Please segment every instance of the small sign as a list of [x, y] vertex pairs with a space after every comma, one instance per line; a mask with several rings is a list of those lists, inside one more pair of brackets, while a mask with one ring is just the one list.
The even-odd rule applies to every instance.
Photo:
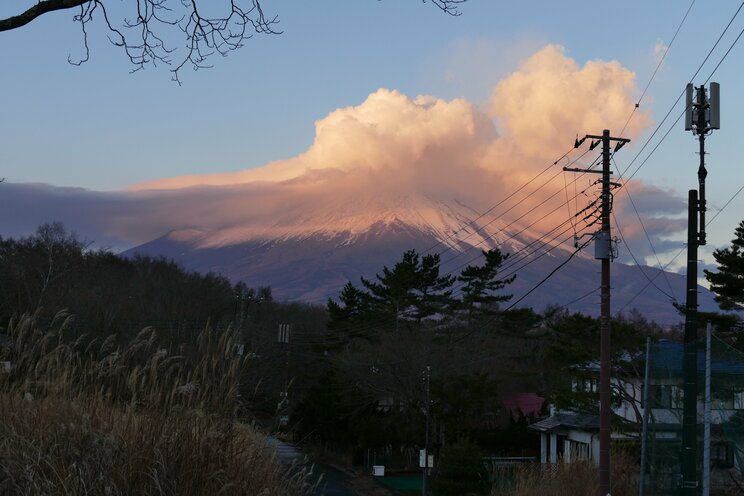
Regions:
[[281, 343], [288, 344], [289, 342], [290, 336], [291, 324], [280, 324], [278, 331], [278, 342]]
[[419, 455], [419, 467], [424, 468], [433, 468], [434, 466], [434, 456], [430, 454], [429, 456], [428, 454], [428, 463], [429, 464], [425, 465], [426, 457], [425, 459], [426, 451], [426, 450], [421, 449]]

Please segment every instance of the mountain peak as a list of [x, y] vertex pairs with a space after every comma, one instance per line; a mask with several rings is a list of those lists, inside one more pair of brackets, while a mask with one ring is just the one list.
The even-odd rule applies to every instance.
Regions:
[[186, 243], [201, 249], [227, 247], [249, 242], [300, 240], [315, 237], [330, 239], [343, 238], [345, 243], [352, 243], [361, 238], [371, 235], [384, 236], [386, 232], [407, 229], [431, 235], [436, 241], [444, 243], [457, 251], [476, 246], [487, 248], [510, 239], [505, 221], [481, 215], [479, 211], [460, 200], [441, 201], [432, 199], [424, 195], [406, 195], [397, 197], [339, 198], [327, 199], [310, 209], [305, 205], [289, 209], [270, 221], [252, 222], [249, 218], [240, 224], [215, 228], [188, 227], [169, 232], [166, 237], [174, 242]]

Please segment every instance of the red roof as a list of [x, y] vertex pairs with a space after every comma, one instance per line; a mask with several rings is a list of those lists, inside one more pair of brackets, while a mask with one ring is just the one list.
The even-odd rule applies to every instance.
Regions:
[[545, 399], [542, 397], [534, 393], [514, 393], [505, 397], [502, 402], [504, 407], [514, 420], [519, 419], [520, 415], [536, 417], [540, 415]]

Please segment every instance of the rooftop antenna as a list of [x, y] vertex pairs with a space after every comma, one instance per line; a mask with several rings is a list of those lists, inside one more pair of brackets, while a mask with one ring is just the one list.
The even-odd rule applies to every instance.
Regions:
[[681, 487], [683, 496], [697, 495], [699, 486], [696, 458], [697, 454], [697, 352], [696, 345], [698, 330], [697, 299], [698, 247], [706, 245], [705, 218], [706, 206], [705, 183], [707, 172], [705, 165], [705, 137], [715, 130], [720, 129], [720, 85], [712, 81], [707, 92], [704, 84], [696, 88], [690, 82], [686, 88], [685, 131], [692, 131], [699, 141], [699, 163], [698, 174], [699, 190], [689, 190], [688, 203], [687, 280], [687, 296], [685, 308], [685, 321], [683, 370], [684, 382], [681, 467]]

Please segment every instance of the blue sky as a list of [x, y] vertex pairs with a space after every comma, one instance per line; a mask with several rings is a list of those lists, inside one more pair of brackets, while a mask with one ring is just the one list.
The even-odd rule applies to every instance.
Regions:
[[[0, 103], [3, 113], [0, 123], [2, 175], [11, 183], [36, 182], [98, 190], [118, 190], [138, 182], [183, 175], [236, 171], [295, 156], [310, 147], [315, 133], [313, 123], [335, 109], [359, 104], [380, 87], [398, 90], [407, 95], [429, 94], [444, 99], [463, 97], [477, 105], [484, 105], [493, 87], [545, 44], [560, 44], [581, 65], [593, 59], [614, 60], [636, 73], [639, 90], [646, 84], [658, 61], [657, 45], [669, 43], [689, 1], [629, 1], [611, 4], [592, 2], [501, 2], [493, 0], [471, 0], [461, 6], [462, 16], [453, 18], [418, 0], [327, 0], [265, 3], [266, 11], [280, 16], [282, 35], [258, 35], [227, 58], [213, 57], [214, 68], [197, 71], [183, 70], [181, 87], [171, 82], [166, 66], [129, 74], [130, 66], [120, 50], [110, 45], [100, 23], [89, 30], [90, 60], [78, 68], [66, 62], [83, 54], [81, 29], [71, 21], [72, 10], [49, 14], [18, 30], [0, 33]], [[738, 7], [739, 1], [716, 1], [715, 7], [698, 0], [641, 105], [655, 123], [635, 142], [641, 143], [660, 121]], [[736, 147], [744, 113], [742, 47], [737, 45], [714, 76], [722, 88], [722, 128], [708, 140], [709, 198], [713, 210], [744, 184]], [[637, 176], [647, 183], [685, 193], [697, 184], [696, 140], [678, 124]], [[710, 243], [717, 246], [727, 244], [744, 210], [744, 194], [711, 227]], [[742, 13], [694, 83], [702, 83], [744, 25]], [[618, 154], [618, 163], [623, 169], [640, 148], [635, 143]], [[14, 14], [13, 5], [2, 5], [0, 15]], [[602, 131], [576, 129], [575, 133]]]

